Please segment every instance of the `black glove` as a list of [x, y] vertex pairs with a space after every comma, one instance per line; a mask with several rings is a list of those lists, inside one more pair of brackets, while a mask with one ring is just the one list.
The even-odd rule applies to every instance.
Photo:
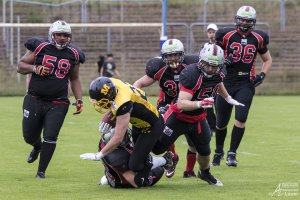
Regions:
[[77, 106], [76, 107], [76, 112], [72, 113], [75, 115], [76, 114], [80, 114], [82, 112], [83, 108], [83, 101], [79, 99], [77, 100], [76, 101], [76, 102], [71, 105]]
[[225, 60], [224, 62], [224, 66], [227, 67], [231, 66], [233, 62], [233, 57], [232, 56], [228, 56]]
[[256, 75], [254, 79], [252, 81], [253, 86], [254, 84], [254, 87], [256, 87], [262, 83], [266, 75], [264, 72], [259, 73], [261, 74]]

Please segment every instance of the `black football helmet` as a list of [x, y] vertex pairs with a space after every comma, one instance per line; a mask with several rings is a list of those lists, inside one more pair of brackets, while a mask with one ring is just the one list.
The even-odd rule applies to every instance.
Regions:
[[106, 111], [101, 109], [109, 109], [111, 105], [111, 101], [115, 101], [114, 100], [117, 94], [117, 90], [116, 87], [110, 78], [106, 77], [99, 77], [97, 78], [91, 82], [89, 90], [90, 101], [91, 101], [95, 110], [101, 113], [103, 113]]

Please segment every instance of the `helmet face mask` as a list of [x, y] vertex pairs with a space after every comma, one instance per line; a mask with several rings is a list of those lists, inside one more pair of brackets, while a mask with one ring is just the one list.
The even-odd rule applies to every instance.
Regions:
[[69, 24], [64, 21], [60, 20], [59, 20], [55, 22], [50, 26], [49, 31], [48, 38], [51, 44], [55, 46], [58, 50], [61, 50], [65, 48], [70, 44], [72, 35], [71, 28]]
[[199, 57], [199, 70], [201, 70], [205, 77], [210, 78], [211, 78], [215, 75], [219, 74], [221, 71], [223, 67], [224, 63], [224, 53], [222, 49], [218, 46], [214, 44], [206, 43], [202, 49], [201, 49]]
[[256, 20], [256, 12], [254, 8], [250, 6], [242, 6], [237, 12], [236, 16], [235, 17], [235, 24], [239, 30], [245, 33], [246, 33], [253, 30], [255, 28]]
[[181, 41], [177, 39], [168, 39], [170, 40], [165, 41], [162, 46], [161, 53], [163, 61], [168, 66], [174, 69], [175, 69], [180, 65], [181, 65], [184, 59], [184, 49], [183, 45]]
[[113, 102], [116, 97], [117, 93], [117, 92], [116, 88], [112, 81], [109, 78], [105, 77], [99, 77], [92, 81], [92, 82], [89, 89], [90, 101], [97, 112], [103, 113], [108, 109], [110, 108], [112, 100]]

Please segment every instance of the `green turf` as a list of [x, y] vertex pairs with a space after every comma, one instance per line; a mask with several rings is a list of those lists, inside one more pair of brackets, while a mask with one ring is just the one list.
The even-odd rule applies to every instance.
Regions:
[[[47, 171], [45, 180], [38, 180], [34, 178], [38, 163], [28, 164], [25, 159], [32, 148], [23, 141], [21, 129], [22, 111], [22, 97], [1, 97], [0, 111], [1, 142], [0, 149], [1, 156], [0, 163], [0, 199], [6, 200], [61, 199], [90, 199], [101, 199], [105, 200], [114, 199], [130, 200], [135, 199], [158, 199], [207, 199], [238, 199], [300, 199], [299, 192], [300, 168], [300, 153], [299, 149], [300, 135], [300, 97], [294, 96], [290, 97], [276, 96], [256, 96], [249, 116], [246, 132], [238, 153], [239, 166], [235, 168], [228, 168], [223, 160], [220, 167], [212, 168], [212, 173], [223, 182], [224, 187], [220, 188], [212, 186], [196, 178], [183, 179], [182, 174], [185, 167], [185, 157], [187, 145], [183, 136], [176, 141], [176, 146], [180, 159], [175, 175], [171, 180], [164, 177], [154, 188], [130, 189], [122, 189], [118, 190], [112, 189], [107, 186], [96, 185], [103, 174], [103, 168], [99, 162], [80, 160], [79, 155], [86, 152], [96, 152], [99, 135], [97, 130], [101, 115], [93, 110], [85, 97], [85, 108], [83, 113], [77, 116], [71, 115], [75, 108], [71, 107], [61, 131], [56, 151]], [[280, 183], [292, 183], [296, 185], [297, 196], [291, 197], [284, 193], [279, 197], [272, 197], [271, 195]], [[230, 131], [226, 141], [226, 150], [228, 150]], [[214, 151], [214, 137], [211, 144]]]

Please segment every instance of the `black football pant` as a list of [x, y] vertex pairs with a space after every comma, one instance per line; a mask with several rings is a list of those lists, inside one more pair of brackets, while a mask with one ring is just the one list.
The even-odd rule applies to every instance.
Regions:
[[155, 145], [152, 152], [158, 155], [166, 151], [177, 139], [180, 135], [185, 134], [186, 137], [192, 142], [198, 153], [202, 156], [206, 156], [210, 155], [210, 146], [209, 144], [211, 139], [211, 135], [210, 128], [206, 120], [204, 120], [199, 123], [191, 124], [176, 118], [176, 114], [174, 112], [166, 119], [165, 126], [163, 133]]

